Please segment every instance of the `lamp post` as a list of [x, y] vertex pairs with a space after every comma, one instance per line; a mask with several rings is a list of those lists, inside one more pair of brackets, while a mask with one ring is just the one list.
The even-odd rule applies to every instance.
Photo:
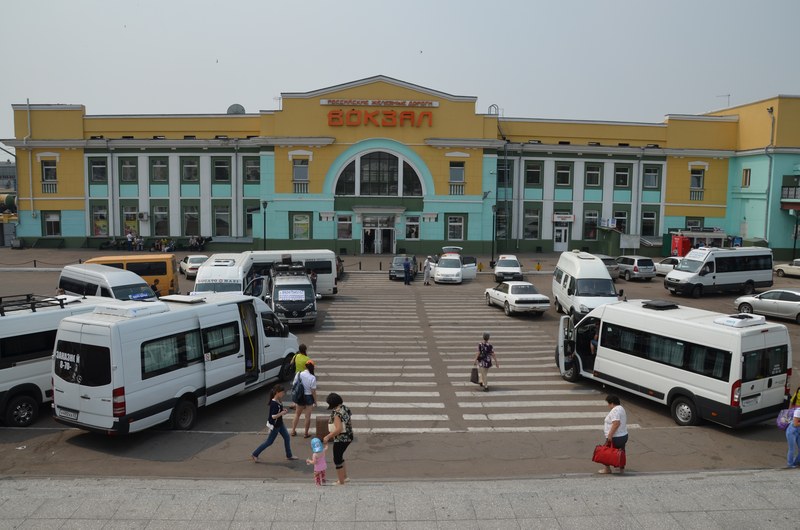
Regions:
[[269, 201], [265, 200], [261, 201], [262, 211], [262, 250], [266, 250], [266, 211]]
[[493, 203], [492, 208], [492, 230], [491, 253], [491, 259], [489, 264], [492, 269], [494, 268], [496, 263], [494, 258], [495, 254], [496, 225], [496, 213], [497, 205]]

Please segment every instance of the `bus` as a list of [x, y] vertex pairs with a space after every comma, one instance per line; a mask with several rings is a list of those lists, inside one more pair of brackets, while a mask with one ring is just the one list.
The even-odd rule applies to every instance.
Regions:
[[245, 287], [255, 275], [253, 268], [253, 260], [249, 253], [218, 253], [210, 256], [208, 260], [199, 267], [197, 272], [193, 294], [201, 294], [225, 292], [243, 293]]
[[787, 328], [782, 324], [768, 323], [763, 316], [748, 314], [728, 315], [682, 306], [664, 300], [628, 300], [599, 306], [576, 324], [568, 317], [561, 317], [556, 352], [556, 363], [563, 378], [574, 383], [582, 377], [625, 390], [633, 394], [668, 406], [675, 422], [680, 426], [695, 425], [703, 419], [729, 427], [742, 427], [775, 418], [781, 409], [786, 408], [790, 393], [789, 382], [792, 371], [791, 345]]
[[773, 286], [773, 257], [771, 249], [758, 247], [736, 248], [709, 248], [703, 247], [689, 251], [676, 267], [665, 276], [664, 287], [672, 294], [688, 294], [696, 298], [708, 293], [740, 292], [744, 294], [751, 294], [758, 288], [764, 288]]
[[275, 263], [283, 263], [287, 264], [301, 262], [308, 272], [312, 271], [316, 272], [316, 293], [323, 296], [332, 296], [338, 293], [337, 260], [334, 252], [326, 249], [304, 249], [302, 250], [284, 250], [248, 251], [244, 253], [252, 256], [254, 275], [267, 276]]
[[133, 272], [143, 278], [149, 285], [153, 284], [155, 279], [159, 280], [160, 294], [180, 294], [178, 267], [177, 260], [173, 254], [139, 254], [102, 256], [89, 259], [84, 262], [101, 264]]

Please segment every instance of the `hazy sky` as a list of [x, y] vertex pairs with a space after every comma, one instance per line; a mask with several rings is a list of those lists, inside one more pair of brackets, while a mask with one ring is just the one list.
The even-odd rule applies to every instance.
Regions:
[[11, 105], [24, 102], [84, 104], [89, 114], [224, 113], [231, 103], [241, 103], [248, 112], [278, 108], [280, 92], [304, 92], [381, 74], [452, 94], [477, 97], [480, 114], [496, 103], [504, 116], [661, 122], [666, 114], [700, 113], [728, 106], [743, 103], [782, 94], [800, 94], [800, 0], [507, 0], [503, 2], [468, 0], [280, 0], [4, 0], [0, 6], [0, 49], [2, 53], [2, 81], [0, 85], [0, 138], [14, 137]]

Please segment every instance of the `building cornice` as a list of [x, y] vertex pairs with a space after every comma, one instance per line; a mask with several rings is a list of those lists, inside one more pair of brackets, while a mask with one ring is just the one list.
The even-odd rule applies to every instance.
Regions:
[[425, 145], [440, 148], [464, 148], [487, 149], [500, 149], [505, 143], [501, 140], [496, 139], [472, 138], [428, 138], [424, 140]]
[[297, 146], [320, 147], [334, 143], [336, 139], [328, 137], [254, 137], [243, 139], [236, 138], [200, 139], [100, 139], [78, 140], [22, 140], [16, 139], [0, 140], [5, 144], [18, 149], [62, 148], [67, 149], [171, 149], [218, 149], [241, 148], [258, 148], [268, 146]]
[[608, 121], [556, 119], [536, 118], [526, 118], [514, 117], [510, 118], [504, 117], [499, 117], [498, 121], [502, 123], [520, 122], [521, 123], [538, 123], [559, 124], [582, 125], [604, 125], [627, 126], [640, 126], [662, 128], [668, 126], [664, 123], [642, 122]]
[[738, 115], [712, 116], [698, 115], [670, 114], [666, 115], [666, 120], [694, 121], [717, 122], [728, 122], [735, 123], [739, 121]]
[[12, 110], [17, 111], [38, 110], [36, 111], [45, 110], [83, 110], [85, 109], [84, 105], [74, 104], [12, 104]]
[[[800, 147], [773, 147], [768, 150], [768, 154], [783, 154], [800, 155]], [[735, 156], [750, 156], [765, 155], [767, 151], [767, 146], [760, 148], [747, 150], [737, 151]]]

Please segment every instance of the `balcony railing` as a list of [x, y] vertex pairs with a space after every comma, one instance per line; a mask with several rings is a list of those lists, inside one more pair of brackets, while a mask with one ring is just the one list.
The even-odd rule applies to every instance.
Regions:
[[690, 189], [690, 201], [703, 201], [704, 199], [704, 190], [702, 189]]
[[307, 194], [308, 192], [308, 182], [294, 182], [294, 193], [297, 194]]
[[58, 193], [58, 191], [57, 182], [42, 182], [42, 193], [45, 194], [54, 194]]
[[790, 186], [785, 186], [781, 188], [781, 199], [800, 199], [800, 187]]
[[464, 184], [455, 184], [451, 183], [450, 186], [450, 195], [464, 195]]

